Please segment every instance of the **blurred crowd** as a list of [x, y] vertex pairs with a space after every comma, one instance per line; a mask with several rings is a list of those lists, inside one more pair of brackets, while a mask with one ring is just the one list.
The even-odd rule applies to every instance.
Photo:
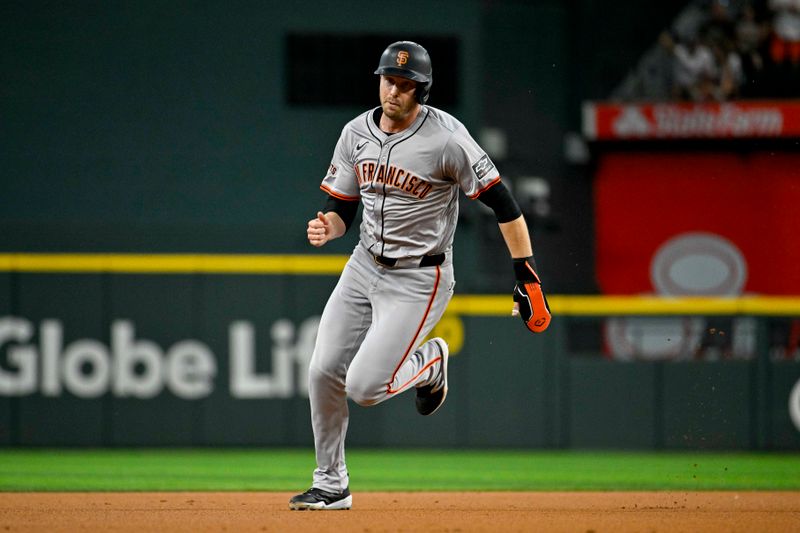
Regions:
[[647, 98], [654, 99], [669, 98], [693, 102], [722, 101], [738, 98], [800, 98], [800, 0], [700, 0], [693, 3], [659, 36], [658, 44], [643, 60], [638, 72], [631, 76], [618, 90], [618, 96], [627, 99]]

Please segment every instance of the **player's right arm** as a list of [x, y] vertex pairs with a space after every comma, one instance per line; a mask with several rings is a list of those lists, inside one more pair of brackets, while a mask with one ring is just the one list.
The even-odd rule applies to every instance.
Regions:
[[346, 230], [346, 224], [336, 212], [332, 211], [323, 214], [320, 210], [316, 217], [308, 222], [307, 236], [310, 244], [316, 247], [320, 247], [332, 240], [342, 236]]
[[350, 123], [344, 128], [336, 145], [329, 169], [320, 187], [328, 196], [324, 208], [318, 212], [316, 217], [308, 221], [307, 236], [310, 244], [316, 247], [320, 247], [332, 240], [343, 236], [354, 220], [360, 201], [360, 192], [354, 170], [352, 153], [353, 137]]

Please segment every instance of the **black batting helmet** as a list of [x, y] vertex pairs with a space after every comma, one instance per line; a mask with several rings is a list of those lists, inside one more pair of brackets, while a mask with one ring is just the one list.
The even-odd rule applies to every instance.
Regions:
[[419, 44], [409, 41], [398, 41], [388, 46], [382, 54], [375, 74], [403, 77], [417, 82], [417, 87], [415, 95], [418, 102], [422, 105], [427, 101], [432, 83], [432, 70], [431, 61], [427, 51]]

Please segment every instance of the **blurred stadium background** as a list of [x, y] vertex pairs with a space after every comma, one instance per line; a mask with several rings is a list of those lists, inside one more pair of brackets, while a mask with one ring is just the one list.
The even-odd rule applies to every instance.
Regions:
[[800, 218], [800, 13], [786, 1], [441, 1], [410, 0], [391, 7], [355, 0], [342, 5], [334, 2], [5, 2], [0, 9], [0, 173], [0, 445], [5, 447], [312, 446], [304, 376], [319, 314], [356, 237], [349, 235], [319, 253], [305, 243], [305, 224], [325, 200], [318, 188], [342, 125], [356, 113], [376, 103], [375, 63], [387, 43], [410, 38], [429, 48], [435, 77], [430, 103], [460, 117], [494, 159], [525, 211], [555, 318], [547, 335], [531, 336], [509, 314], [511, 271], [492, 214], [464, 198], [456, 245], [457, 295], [438, 330], [454, 345], [449, 407], [431, 419], [420, 419], [402, 398], [371, 409], [351, 410], [350, 446], [666, 450], [800, 450]]

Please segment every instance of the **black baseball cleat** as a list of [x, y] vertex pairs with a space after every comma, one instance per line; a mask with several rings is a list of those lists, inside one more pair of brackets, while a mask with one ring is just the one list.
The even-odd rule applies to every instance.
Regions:
[[416, 409], [422, 415], [427, 416], [432, 414], [444, 403], [448, 390], [448, 381], [447, 370], [449, 351], [447, 343], [441, 338], [438, 337], [431, 340], [438, 348], [441, 358], [440, 374], [439, 378], [435, 384], [416, 388]]
[[290, 499], [289, 506], [290, 510], [349, 510], [352, 505], [352, 497], [350, 493], [349, 488], [345, 488], [341, 493], [328, 492], [318, 488], [313, 487], [303, 493], [295, 496]]

